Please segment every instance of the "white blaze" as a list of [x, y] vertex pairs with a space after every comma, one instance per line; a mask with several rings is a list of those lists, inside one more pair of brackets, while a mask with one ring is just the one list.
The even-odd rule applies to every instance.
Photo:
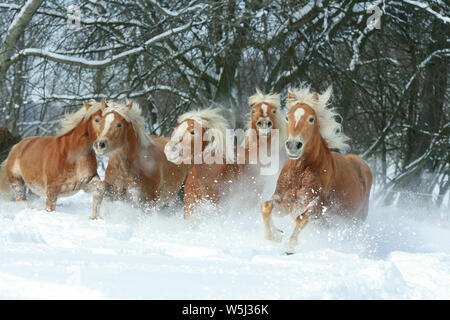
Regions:
[[298, 123], [301, 118], [305, 113], [305, 110], [301, 107], [297, 109], [294, 113], [294, 117], [296, 122], [295, 126], [297, 126]]
[[261, 108], [262, 108], [264, 116], [265, 117], [267, 117], [268, 107], [266, 104], [262, 104]]
[[110, 128], [111, 124], [114, 120], [115, 116], [113, 113], [111, 113], [107, 115], [105, 119], [105, 125], [102, 134], [101, 133], [100, 137], [105, 137], [105, 136], [108, 132]]

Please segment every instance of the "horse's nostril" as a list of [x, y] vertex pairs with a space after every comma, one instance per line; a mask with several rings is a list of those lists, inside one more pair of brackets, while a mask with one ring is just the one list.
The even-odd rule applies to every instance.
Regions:
[[104, 142], [101, 142], [100, 144], [100, 148], [102, 148], [102, 149], [106, 147], [104, 146], [106, 146]]
[[262, 122], [261, 124], [261, 121], [258, 121], [257, 124], [259, 126], [261, 126]]
[[301, 148], [303, 144], [301, 143], [303, 142], [297, 142], [296, 144], [296, 148], [299, 149]]
[[268, 123], [269, 128], [270, 127], [272, 127], [272, 122], [270, 120]]

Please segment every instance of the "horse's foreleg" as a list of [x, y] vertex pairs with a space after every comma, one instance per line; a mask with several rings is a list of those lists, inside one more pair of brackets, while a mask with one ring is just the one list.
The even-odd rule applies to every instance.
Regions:
[[261, 212], [264, 224], [265, 230], [265, 237], [267, 240], [279, 242], [282, 240], [282, 232], [274, 226], [271, 215], [274, 208], [274, 202], [272, 199], [271, 201], [267, 201], [262, 204], [261, 208]]
[[97, 219], [100, 206], [104, 197], [105, 189], [104, 183], [102, 182], [98, 176], [95, 176], [95, 177], [91, 179], [84, 189], [89, 193], [93, 193], [93, 202], [91, 212], [90, 219]]
[[298, 216], [297, 216], [294, 222], [294, 229], [290, 237], [286, 247], [286, 254], [292, 254], [294, 253], [298, 243], [298, 235], [300, 232], [306, 225], [308, 221], [308, 216], [303, 214]]

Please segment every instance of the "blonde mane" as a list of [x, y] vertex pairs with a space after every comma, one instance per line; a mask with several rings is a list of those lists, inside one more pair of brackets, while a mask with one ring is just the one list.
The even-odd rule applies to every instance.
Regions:
[[[277, 108], [277, 112], [275, 114], [275, 125], [278, 130], [279, 128], [279, 135], [280, 147], [284, 145], [284, 141], [286, 140], [286, 132], [285, 125], [284, 116], [280, 109], [281, 101], [280, 94], [269, 94], [265, 95], [256, 87], [256, 93], [248, 98], [248, 102], [249, 106], [265, 102], [274, 106]], [[248, 147], [249, 142], [250, 130], [252, 126], [251, 110], [246, 116], [247, 121], [246, 126], [246, 132], [245, 137], [241, 146]]]
[[250, 106], [264, 102], [268, 103], [276, 107], [277, 108], [279, 108], [281, 103], [280, 100], [280, 94], [270, 94], [264, 95], [257, 87], [256, 89], [256, 93], [248, 98], [248, 102], [249, 106]]
[[61, 128], [56, 136], [62, 136], [68, 133], [77, 127], [77, 126], [86, 121], [94, 114], [98, 111], [102, 109], [101, 104], [93, 100], [88, 103], [92, 105], [88, 109], [83, 105], [79, 110], [75, 112], [70, 114], [66, 114], [64, 119], [60, 123]]
[[[132, 106], [130, 109], [127, 102], [107, 101], [107, 108], [103, 111], [102, 115], [104, 116], [109, 113], [114, 112], [118, 113], [121, 116], [128, 122], [132, 124], [136, 134], [138, 141], [141, 146], [146, 147], [150, 145], [154, 145], [153, 140], [147, 135], [146, 130], [146, 123], [144, 118], [141, 113], [141, 109], [138, 103], [132, 101]], [[102, 104], [99, 102], [94, 102], [92, 105], [94, 106]]]
[[310, 86], [302, 84], [299, 88], [289, 89], [288, 92], [288, 96], [286, 104], [289, 110], [298, 103], [304, 103], [310, 106], [316, 112], [319, 129], [321, 135], [327, 143], [329, 148], [334, 148], [342, 151], [346, 151], [350, 148], [347, 142], [349, 139], [342, 131], [342, 125], [334, 119], [341, 116], [332, 108], [328, 108], [329, 102], [332, 92], [332, 86], [328, 87], [326, 91], [318, 95], [318, 100], [314, 92], [310, 91]]
[[[201, 110], [191, 111], [182, 114], [178, 119], [178, 123], [182, 122], [189, 119], [198, 122], [205, 130], [211, 129], [219, 133], [222, 137], [218, 137], [221, 141], [216, 144], [217, 151], [224, 155], [227, 160], [234, 160], [234, 146], [233, 144], [233, 148], [227, 148], [226, 130], [230, 128], [227, 120], [220, 114], [220, 108], [209, 108]], [[234, 141], [230, 141], [229, 144], [234, 143]]]

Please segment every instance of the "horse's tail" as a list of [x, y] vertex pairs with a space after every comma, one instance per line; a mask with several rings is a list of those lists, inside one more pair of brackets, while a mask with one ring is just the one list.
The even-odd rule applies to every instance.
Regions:
[[13, 197], [13, 192], [9, 183], [7, 175], [6, 166], [7, 158], [0, 166], [0, 198], [4, 200], [11, 200]]

